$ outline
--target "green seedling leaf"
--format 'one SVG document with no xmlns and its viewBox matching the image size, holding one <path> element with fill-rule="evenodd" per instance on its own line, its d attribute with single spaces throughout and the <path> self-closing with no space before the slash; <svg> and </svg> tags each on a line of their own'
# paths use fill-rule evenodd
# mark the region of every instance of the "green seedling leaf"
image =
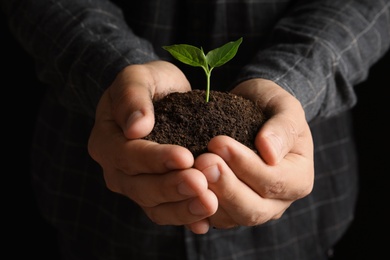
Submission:
<svg viewBox="0 0 390 260">
<path fill-rule="evenodd" d="M 163 46 L 163 48 L 169 52 L 173 57 L 182 62 L 188 65 L 190 65 L 196 67 L 203 67 L 207 66 L 207 62 L 203 50 L 191 45 L 183 44 L 178 44 L 174 45 L 168 46 Z"/>
<path fill-rule="evenodd" d="M 208 65 L 213 68 L 216 67 L 223 65 L 232 59 L 236 54 L 240 45 L 242 42 L 242 38 L 241 38 L 236 41 L 227 43 L 221 47 L 214 49 L 207 53 L 206 58 Z"/>
<path fill-rule="evenodd" d="M 237 40 L 227 43 L 220 47 L 210 51 L 205 56 L 203 49 L 191 45 L 185 44 L 178 44 L 167 46 L 163 46 L 163 49 L 167 50 L 173 57 L 185 64 L 196 67 L 202 67 L 206 75 L 207 82 L 206 95 L 206 102 L 209 102 L 210 85 L 211 71 L 215 68 L 223 65 L 229 61 L 235 56 L 242 41 L 242 37 Z"/>
</svg>

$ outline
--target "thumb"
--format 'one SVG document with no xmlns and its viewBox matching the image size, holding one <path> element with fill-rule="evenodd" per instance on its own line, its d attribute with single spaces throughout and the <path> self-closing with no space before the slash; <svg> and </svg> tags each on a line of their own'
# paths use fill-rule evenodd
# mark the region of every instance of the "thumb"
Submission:
<svg viewBox="0 0 390 260">
<path fill-rule="evenodd" d="M 152 98 L 148 89 L 140 85 L 136 86 L 133 86 L 122 89 L 121 93 L 116 93 L 115 95 L 111 95 L 112 101 L 113 115 L 116 121 L 122 129 L 125 136 L 129 139 L 143 138 L 151 132 L 154 126 L 154 112 Z"/>
<path fill-rule="evenodd" d="M 151 132 L 154 126 L 155 121 L 153 103 L 153 98 L 160 95 L 165 95 L 170 92 L 187 91 L 191 89 L 188 81 L 182 72 L 175 66 L 169 62 L 161 61 L 156 61 L 141 65 L 131 65 L 126 67 L 118 74 L 110 88 L 110 95 L 112 99 L 113 116 L 122 129 L 126 137 L 130 139 L 139 138 L 143 138 Z"/>
<path fill-rule="evenodd" d="M 127 66 L 117 75 L 114 81 L 108 89 L 110 95 L 112 107 L 112 115 L 116 122 L 121 128 L 126 138 L 131 139 L 142 138 L 149 134 L 152 130 L 154 126 L 154 112 L 152 98 L 154 92 L 149 83 L 144 79 L 149 79 L 151 78 L 147 71 L 141 66 Z"/>
</svg>

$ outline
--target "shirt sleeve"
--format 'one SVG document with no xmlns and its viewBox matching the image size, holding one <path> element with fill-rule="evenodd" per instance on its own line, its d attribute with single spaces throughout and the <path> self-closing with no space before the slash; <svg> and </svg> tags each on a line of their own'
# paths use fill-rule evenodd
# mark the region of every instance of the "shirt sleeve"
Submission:
<svg viewBox="0 0 390 260">
<path fill-rule="evenodd" d="M 147 62 L 158 59 L 150 43 L 136 36 L 127 25 L 120 9 L 109 1 L 105 0 L 16 0 L 2 0 L 0 6 L 6 17 L 11 31 L 29 54 L 33 56 L 36 66 L 37 74 L 40 80 L 46 84 L 49 92 L 54 93 L 63 105 L 68 109 L 94 117 L 96 106 L 103 92 L 113 80 L 116 74 L 127 65 Z"/>
<path fill-rule="evenodd" d="M 295 96 L 302 104 L 308 121 L 318 118 L 333 116 L 351 108 L 356 102 L 356 96 L 353 87 L 367 78 L 370 67 L 384 55 L 389 48 L 390 40 L 390 2 L 386 0 L 356 0 L 338 1 L 310 0 L 312 1 L 296 1 L 287 14 L 277 23 L 267 48 L 258 52 L 252 62 L 245 67 L 240 75 L 238 82 L 252 78 L 265 78 L 274 81 Z"/>
</svg>

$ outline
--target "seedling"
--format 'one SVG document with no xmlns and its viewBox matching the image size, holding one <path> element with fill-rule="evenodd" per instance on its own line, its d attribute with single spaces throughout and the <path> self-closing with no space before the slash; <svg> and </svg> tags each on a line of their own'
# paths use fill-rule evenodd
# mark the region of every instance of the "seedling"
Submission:
<svg viewBox="0 0 390 260">
<path fill-rule="evenodd" d="M 230 60 L 235 56 L 242 41 L 242 37 L 237 40 L 230 42 L 218 48 L 209 51 L 206 56 L 202 47 L 200 48 L 191 45 L 185 44 L 178 44 L 167 46 L 163 46 L 163 49 L 167 50 L 173 57 L 182 62 L 188 65 L 196 67 L 202 67 L 206 75 L 207 82 L 206 93 L 206 102 L 210 101 L 209 100 L 210 90 L 210 83 L 211 73 L 213 69 L 222 65 L 226 63 Z"/>
</svg>

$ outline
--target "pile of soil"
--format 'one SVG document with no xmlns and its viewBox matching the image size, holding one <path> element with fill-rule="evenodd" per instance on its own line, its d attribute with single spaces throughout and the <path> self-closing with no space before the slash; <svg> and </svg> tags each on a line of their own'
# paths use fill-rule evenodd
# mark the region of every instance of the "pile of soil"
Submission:
<svg viewBox="0 0 390 260">
<path fill-rule="evenodd" d="M 240 96 L 228 92 L 210 91 L 210 97 L 209 102 L 205 101 L 206 94 L 204 90 L 194 90 L 183 93 L 174 92 L 154 101 L 155 117 L 155 125 L 153 131 L 144 138 L 162 144 L 174 144 L 186 147 L 192 152 L 195 157 L 207 151 L 207 145 L 210 139 L 218 135 L 226 135 L 231 137 L 257 152 L 254 143 L 255 137 L 260 128 L 266 120 L 264 115 L 260 108 L 253 102 Z"/>
</svg>

